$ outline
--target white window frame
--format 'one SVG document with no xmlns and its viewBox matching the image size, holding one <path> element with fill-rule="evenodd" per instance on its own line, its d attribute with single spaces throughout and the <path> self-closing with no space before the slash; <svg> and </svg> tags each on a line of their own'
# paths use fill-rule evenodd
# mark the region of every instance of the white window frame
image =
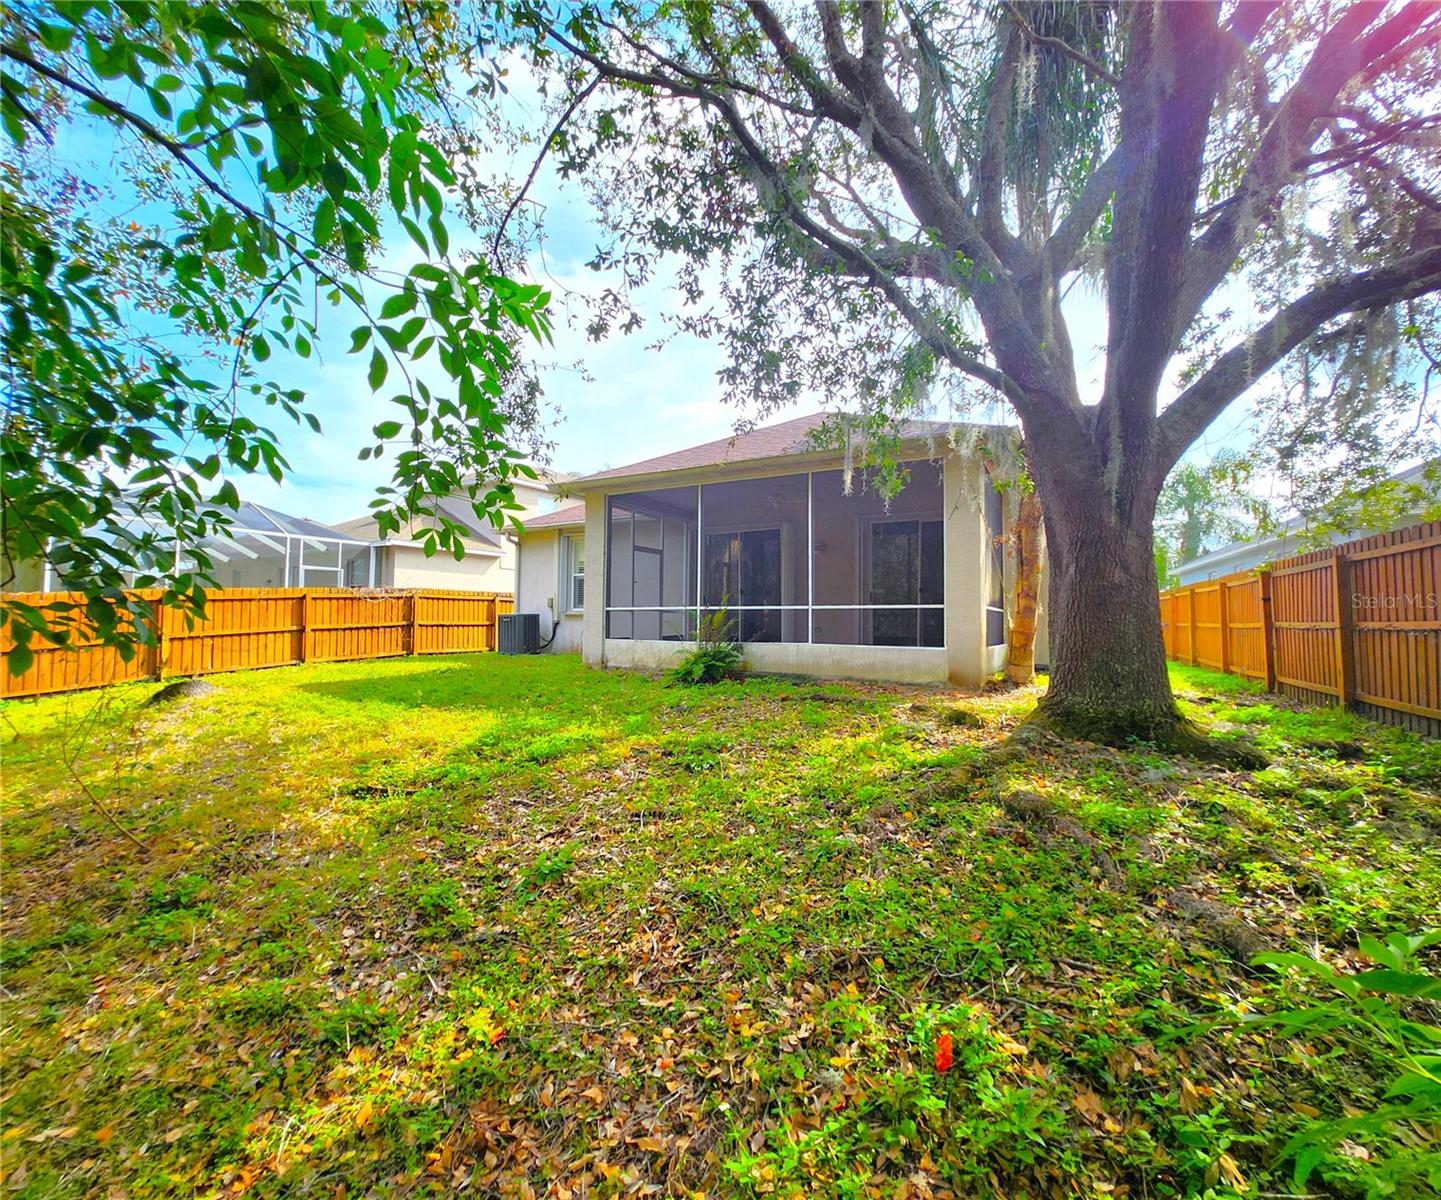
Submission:
<svg viewBox="0 0 1441 1200">
<path fill-rule="evenodd" d="M 585 555 L 584 550 L 584 535 L 562 534 L 562 612 L 573 613 L 584 612 Z M 582 591 L 580 603 L 576 602 L 576 582 L 581 584 Z M 577 548 L 579 548 L 579 570 L 576 569 L 577 559 Z"/>
</svg>

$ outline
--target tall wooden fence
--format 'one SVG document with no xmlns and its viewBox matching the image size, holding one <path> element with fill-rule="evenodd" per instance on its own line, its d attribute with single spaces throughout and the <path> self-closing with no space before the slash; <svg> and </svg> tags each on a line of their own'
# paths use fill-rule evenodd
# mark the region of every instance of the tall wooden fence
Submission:
<svg viewBox="0 0 1441 1200">
<path fill-rule="evenodd" d="M 1233 575 L 1162 592 L 1160 610 L 1168 657 L 1264 681 L 1268 687 L 1312 703 L 1334 703 L 1431 736 L 1441 736 L 1441 522 L 1431 522 L 1279 561 L 1265 571 Z"/>
<path fill-rule="evenodd" d="M 207 596 L 205 619 L 190 621 L 184 613 L 158 604 L 158 590 L 134 593 L 155 609 L 158 635 L 127 662 L 115 648 L 89 643 L 57 648 L 37 637 L 31 644 L 35 660 L 24 674 L 12 677 L 0 663 L 0 696 L 27 697 L 125 682 L 303 663 L 495 650 L 498 615 L 515 611 L 512 595 L 458 591 L 267 588 L 214 591 Z M 65 593 L 29 594 L 15 597 L 32 604 L 79 598 Z M 8 650 L 13 642 L 0 642 L 0 651 Z"/>
</svg>

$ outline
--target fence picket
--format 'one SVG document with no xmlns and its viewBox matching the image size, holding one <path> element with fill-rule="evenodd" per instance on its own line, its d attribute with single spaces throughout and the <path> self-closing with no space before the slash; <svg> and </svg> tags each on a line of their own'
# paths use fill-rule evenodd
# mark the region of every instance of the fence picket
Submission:
<svg viewBox="0 0 1441 1200">
<path fill-rule="evenodd" d="M 1339 704 L 1431 736 L 1441 736 L 1441 522 L 1430 522 L 1281 560 L 1262 572 L 1237 574 L 1165 591 L 1159 598 L 1168 655 L 1179 661 L 1207 665 L 1222 661 L 1231 672 L 1264 681 L 1269 690 L 1279 690 L 1307 702 Z M 1211 619 L 1210 595 L 1220 596 L 1218 619 Z M 1220 623 L 1219 654 L 1210 641 Z"/>
<path fill-rule="evenodd" d="M 234 589 L 209 593 L 205 619 L 192 622 L 176 610 L 162 606 L 158 589 L 133 593 L 153 610 L 155 636 L 126 662 L 118 650 L 82 638 L 69 648 L 33 641 L 34 660 L 25 673 L 13 677 L 0 666 L 0 697 L 29 697 L 131 681 L 213 673 L 306 662 L 356 660 L 412 654 L 439 654 L 496 650 L 498 615 L 514 611 L 514 597 L 507 594 L 406 589 L 371 593 L 342 589 Z M 26 593 L 15 598 L 33 605 L 80 598 L 68 593 Z M 0 639 L 0 654 L 14 643 Z"/>
</svg>

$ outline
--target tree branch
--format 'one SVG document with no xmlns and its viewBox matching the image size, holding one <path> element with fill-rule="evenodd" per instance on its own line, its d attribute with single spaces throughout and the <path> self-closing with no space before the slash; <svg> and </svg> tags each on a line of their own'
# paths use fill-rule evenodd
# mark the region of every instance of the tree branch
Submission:
<svg viewBox="0 0 1441 1200">
<path fill-rule="evenodd" d="M 1070 270 L 1082 245 L 1125 177 L 1130 162 L 1125 145 L 1118 145 L 1092 173 L 1065 215 L 1043 247 L 1041 253 L 1053 279 L 1059 279 Z"/>
<path fill-rule="evenodd" d="M 851 129 L 858 129 L 861 123 L 861 113 L 843 96 L 823 81 L 815 67 L 787 34 L 782 23 L 770 6 L 761 0 L 748 0 L 748 9 L 775 50 L 784 68 L 806 92 L 819 111 Z"/>
<path fill-rule="evenodd" d="M 584 88 L 573 97 L 546 137 L 523 184 L 507 208 L 497 227 L 492 240 L 491 253 L 492 262 L 498 261 L 501 244 L 509 221 L 529 191 L 547 154 L 558 136 L 577 110 L 599 86 L 600 76 L 585 84 Z"/>
<path fill-rule="evenodd" d="M 1092 57 L 1061 39 L 1039 34 L 1012 0 L 1004 0 L 1003 7 L 1026 38 L 1034 44 L 1051 46 L 1089 71 L 1115 86 L 1120 84 L 1119 77 Z"/>
<path fill-rule="evenodd" d="M 1302 72 L 1276 110 L 1230 201 L 1221 206 L 1218 218 L 1192 245 L 1181 291 L 1181 312 L 1188 324 L 1233 266 L 1236 258 L 1282 189 L 1295 178 L 1301 160 L 1320 131 L 1320 119 L 1332 111 L 1337 97 L 1357 73 L 1395 49 L 1437 11 L 1429 5 L 1410 3 L 1368 36 L 1363 36 L 1382 8 L 1371 0 L 1359 0 L 1324 34 Z"/>
<path fill-rule="evenodd" d="M 1256 332 L 1224 354 L 1165 409 L 1158 420 L 1160 469 L 1167 470 L 1226 407 L 1326 322 L 1346 312 L 1382 306 L 1441 290 L 1441 245 L 1409 255 L 1389 265 L 1329 281 L 1282 309 Z"/>
<path fill-rule="evenodd" d="M 1019 55 L 1020 37 L 1016 27 L 1010 25 L 1003 34 L 1004 40 L 983 119 L 977 178 L 977 212 L 982 234 L 1006 257 L 1014 248 L 1015 240 L 1005 225 L 1003 207 L 1006 178 L 1005 156 Z"/>
</svg>

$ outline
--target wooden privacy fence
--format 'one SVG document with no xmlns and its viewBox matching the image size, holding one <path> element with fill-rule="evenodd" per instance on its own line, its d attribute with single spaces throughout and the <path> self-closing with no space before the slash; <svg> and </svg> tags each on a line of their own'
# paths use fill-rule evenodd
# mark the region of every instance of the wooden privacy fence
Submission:
<svg viewBox="0 0 1441 1200">
<path fill-rule="evenodd" d="M 1304 701 L 1339 704 L 1431 736 L 1441 736 L 1441 522 L 1431 522 L 1279 561 L 1264 571 L 1233 575 L 1162 592 L 1160 610 L 1167 653 L 1172 659 L 1246 676 Z"/>
<path fill-rule="evenodd" d="M 302 663 L 495 650 L 498 615 L 515 611 L 511 595 L 457 591 L 269 588 L 214 591 L 207 596 L 205 619 L 189 621 L 184 613 L 158 604 L 159 591 L 138 591 L 134 595 L 154 607 L 159 636 L 139 646 L 128 663 L 115 648 L 89 643 L 57 648 L 37 637 L 31 644 L 35 660 L 24 674 L 12 677 L 0 663 L 4 697 L 24 697 L 136 681 Z M 15 597 L 35 605 L 56 600 L 79 600 L 68 593 L 31 594 Z"/>
</svg>

